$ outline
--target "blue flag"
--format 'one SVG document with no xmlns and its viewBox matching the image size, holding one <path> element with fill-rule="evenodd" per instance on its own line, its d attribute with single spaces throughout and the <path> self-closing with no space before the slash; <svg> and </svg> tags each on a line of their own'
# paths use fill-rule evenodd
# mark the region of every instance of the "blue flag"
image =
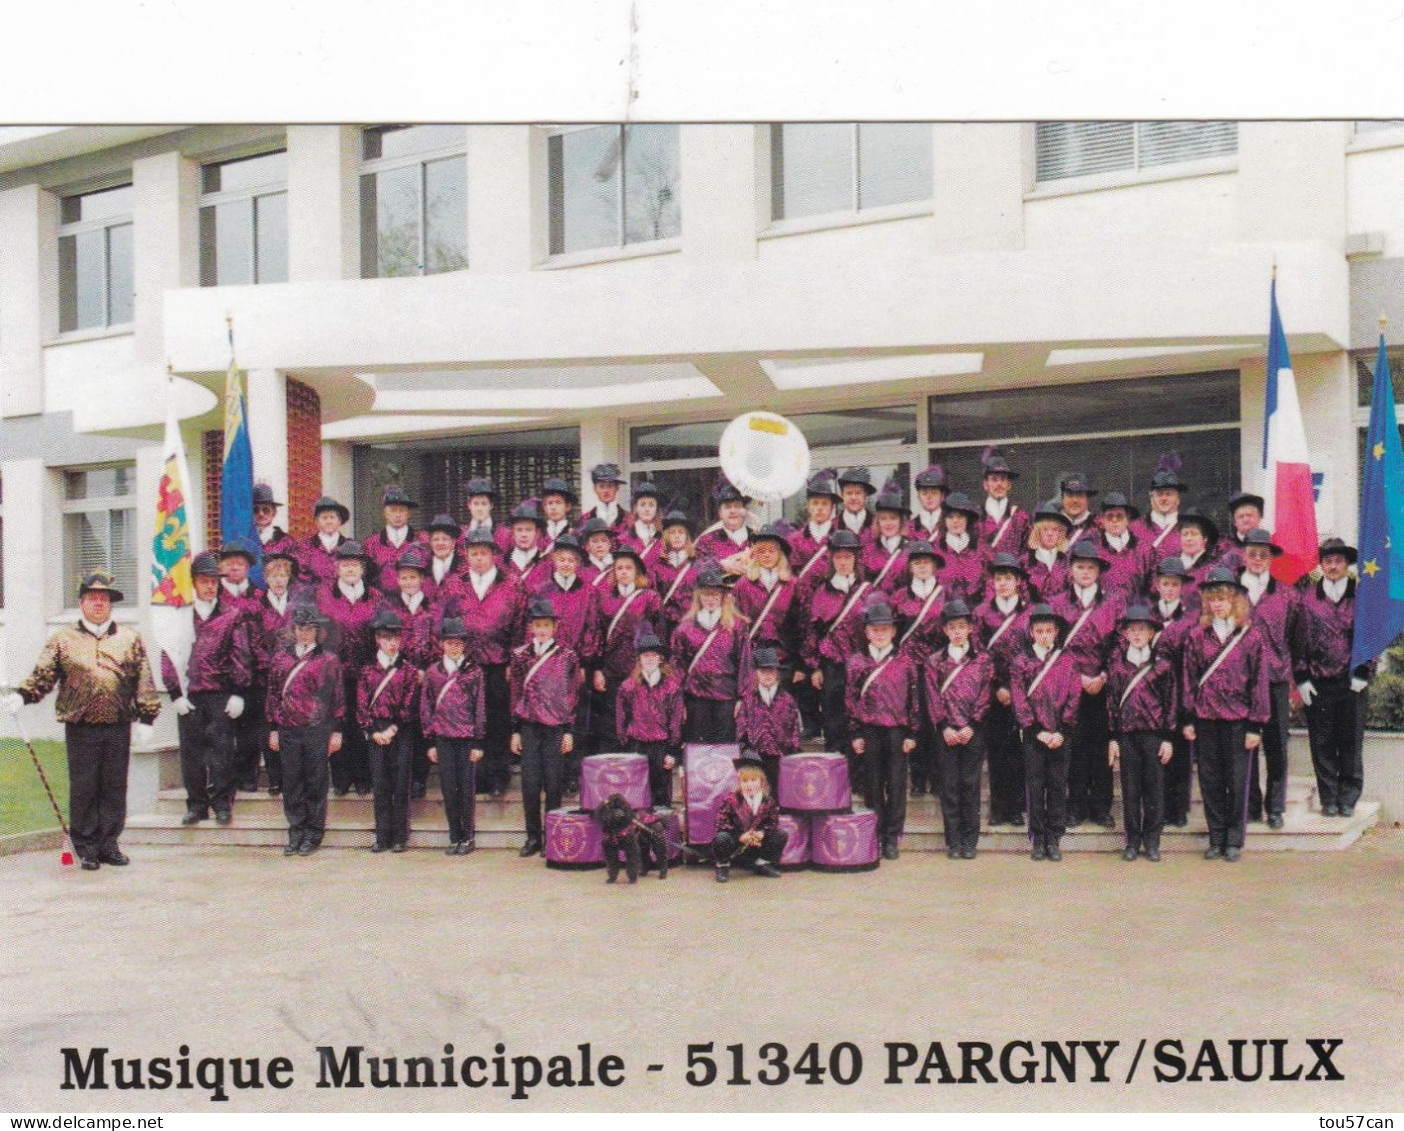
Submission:
<svg viewBox="0 0 1404 1131">
<path fill-rule="evenodd" d="M 1380 338 L 1362 480 L 1358 580 L 1351 668 L 1372 661 L 1404 631 L 1404 460 L 1383 333 Z"/>
<path fill-rule="evenodd" d="M 227 377 L 224 413 L 224 448 L 220 500 L 220 537 L 225 543 L 236 537 L 248 538 L 255 547 L 259 545 L 253 518 L 252 499 L 253 475 L 251 445 L 247 427 L 245 402 L 240 374 L 232 358 Z M 263 587 L 261 561 L 256 561 L 250 571 L 250 579 L 256 585 Z"/>
</svg>

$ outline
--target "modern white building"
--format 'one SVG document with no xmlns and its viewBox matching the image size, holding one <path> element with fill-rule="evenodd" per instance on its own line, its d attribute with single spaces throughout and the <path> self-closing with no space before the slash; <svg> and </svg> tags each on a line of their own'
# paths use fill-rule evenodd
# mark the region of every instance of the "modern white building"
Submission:
<svg viewBox="0 0 1404 1131">
<path fill-rule="evenodd" d="M 1274 269 L 1320 485 L 1319 527 L 1352 537 L 1378 315 L 1391 314 L 1390 341 L 1404 339 L 1404 122 L 828 124 L 97 127 L 0 129 L 0 654 L 11 677 L 27 668 L 51 627 L 75 615 L 74 580 L 80 569 L 106 565 L 134 597 L 119 614 L 138 619 L 144 606 L 166 396 L 174 396 L 193 470 L 194 522 L 203 541 L 222 429 L 219 398 L 230 359 L 229 324 L 247 384 L 255 470 L 290 506 L 279 525 L 309 530 L 311 500 L 325 492 L 347 501 L 363 534 L 376 528 L 380 487 L 401 481 L 429 513 L 464 510 L 459 485 L 472 474 L 495 474 L 512 504 L 556 472 L 578 479 L 589 505 L 588 467 L 606 458 L 703 508 L 724 423 L 753 407 L 783 411 L 805 430 L 818 466 L 863 464 L 905 482 L 933 459 L 976 493 L 980 450 L 998 443 L 1022 474 L 1015 495 L 1032 505 L 1071 467 L 1142 499 L 1159 452 L 1180 451 L 1192 501 L 1217 514 L 1234 487 L 1257 485 L 1270 279 Z"/>
</svg>

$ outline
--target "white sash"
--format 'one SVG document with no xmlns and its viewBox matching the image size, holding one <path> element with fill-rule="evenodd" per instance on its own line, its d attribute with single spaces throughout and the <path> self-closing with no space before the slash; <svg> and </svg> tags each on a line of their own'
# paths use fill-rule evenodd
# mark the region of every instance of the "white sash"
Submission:
<svg viewBox="0 0 1404 1131">
<path fill-rule="evenodd" d="M 687 675 L 691 674 L 722 628 L 720 621 L 709 633 L 703 641 L 689 664 L 687 670 Z"/>
<path fill-rule="evenodd" d="M 995 549 L 1010 526 L 1013 518 L 1018 508 L 1014 504 L 1010 504 L 1009 511 L 1001 523 L 992 537 L 990 543 L 991 550 Z"/>
<path fill-rule="evenodd" d="M 912 623 L 898 642 L 898 647 L 903 646 L 921 624 L 930 610 L 936 598 L 943 593 L 943 586 L 938 583 L 925 600 Z"/>
<path fill-rule="evenodd" d="M 852 610 L 865 591 L 869 588 L 869 583 L 865 581 L 855 588 L 848 601 L 830 625 L 825 634 L 826 638 L 832 635 L 846 617 Z"/>
<path fill-rule="evenodd" d="M 1154 665 L 1154 655 L 1151 659 L 1134 675 L 1119 699 L 1117 707 L 1123 706 L 1136 687 L 1149 673 Z"/>
<path fill-rule="evenodd" d="M 992 649 L 994 645 L 1017 618 L 1022 610 L 1017 607 L 1007 615 L 1005 619 L 986 643 L 987 651 Z"/>
<path fill-rule="evenodd" d="M 1178 518 L 1175 523 L 1162 529 L 1160 533 L 1152 540 L 1152 547 L 1158 549 L 1165 538 L 1172 532 L 1178 529 Z"/>
<path fill-rule="evenodd" d="M 892 565 L 897 559 L 903 547 L 899 547 L 896 551 L 892 552 L 877 575 L 873 580 L 872 584 L 875 586 L 880 585 L 883 579 L 887 574 Z"/>
<path fill-rule="evenodd" d="M 295 677 L 307 664 L 314 653 L 308 653 L 308 655 L 299 660 L 290 671 L 285 681 L 281 690 L 280 695 L 286 695 L 288 688 Z"/>
<path fill-rule="evenodd" d="M 620 620 L 625 612 L 642 590 L 636 588 L 623 602 L 621 606 L 612 619 L 607 629 L 605 641 L 608 643 Z"/>
<path fill-rule="evenodd" d="M 679 570 L 669 588 L 663 599 L 663 604 L 666 606 L 673 597 L 686 574 L 692 569 L 694 563 L 694 559 L 688 559 Z"/>
<path fill-rule="evenodd" d="M 895 659 L 897 654 L 895 649 L 880 663 L 878 664 L 864 681 L 860 689 L 860 700 L 877 676 Z"/>
<path fill-rule="evenodd" d="M 783 582 L 777 580 L 776 584 L 748 633 L 748 639 L 754 640 L 761 626 L 773 607 L 783 588 Z"/>
<path fill-rule="evenodd" d="M 527 671 L 523 678 L 522 684 L 523 690 L 533 677 L 547 660 L 553 655 L 556 650 L 556 645 L 553 640 L 551 644 L 546 651 L 536 658 L 535 662 Z"/>
<path fill-rule="evenodd" d="M 1063 649 L 1059 648 L 1052 652 L 1042 668 L 1031 682 L 1026 694 L 1031 698 L 1033 694 L 1059 658 L 1063 653 Z"/>
<path fill-rule="evenodd" d="M 369 702 L 368 708 L 373 709 L 380 696 L 394 676 L 399 665 L 392 665 L 373 693 Z"/>
<path fill-rule="evenodd" d="M 452 673 L 436 697 L 434 706 L 436 711 L 441 706 L 443 699 L 462 673 L 462 669 L 460 668 Z"/>
<path fill-rule="evenodd" d="M 1239 627 L 1226 643 L 1220 652 L 1198 680 L 1197 687 L 1202 688 L 1236 647 L 1246 634 L 1249 628 L 1246 624 Z"/>
<path fill-rule="evenodd" d="M 1073 626 L 1064 640 L 1060 651 L 1065 650 L 1096 609 L 1096 603 L 1086 608 Z"/>
<path fill-rule="evenodd" d="M 972 652 L 967 652 L 967 654 L 951 672 L 942 684 L 940 688 L 940 694 L 944 695 L 956 677 L 968 664 L 973 654 Z"/>
<path fill-rule="evenodd" d="M 798 576 L 797 581 L 802 581 L 821 558 L 825 556 L 828 552 L 828 548 L 827 544 L 823 544 L 818 549 L 814 555 L 808 561 Z"/>
</svg>

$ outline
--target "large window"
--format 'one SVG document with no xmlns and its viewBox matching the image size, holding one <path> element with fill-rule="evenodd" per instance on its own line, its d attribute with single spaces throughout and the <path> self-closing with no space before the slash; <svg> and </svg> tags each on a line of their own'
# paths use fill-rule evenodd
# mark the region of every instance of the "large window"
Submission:
<svg viewBox="0 0 1404 1131">
<path fill-rule="evenodd" d="M 133 320 L 133 261 L 132 186 L 126 185 L 63 198 L 60 202 L 59 261 L 60 330 L 64 332 L 127 324 Z"/>
<path fill-rule="evenodd" d="M 930 123 L 791 123 L 771 125 L 772 218 L 778 220 L 847 211 L 857 211 L 931 199 L 933 190 L 933 135 Z"/>
<path fill-rule="evenodd" d="M 1118 171 L 1137 171 L 1165 165 L 1237 153 L 1237 122 L 1214 121 L 1094 122 L 1041 122 L 1036 125 L 1036 178 L 1038 182 Z"/>
<path fill-rule="evenodd" d="M 679 237 L 681 229 L 679 134 L 677 125 L 642 125 L 590 127 L 557 131 L 548 138 L 548 165 L 550 221 L 549 250 L 553 254 L 630 245 Z"/>
<path fill-rule="evenodd" d="M 65 594 L 73 593 L 72 582 L 92 570 L 101 569 L 111 572 L 118 588 L 134 601 L 137 590 L 137 542 L 135 528 L 135 465 L 126 465 L 64 472 L 64 492 L 63 513 Z"/>
<path fill-rule="evenodd" d="M 467 268 L 467 229 L 466 132 L 462 125 L 427 125 L 423 126 L 386 126 L 367 129 L 362 133 L 362 173 L 360 181 L 361 270 L 363 278 L 424 275 Z"/>
<path fill-rule="evenodd" d="M 286 182 L 287 178 L 286 151 L 279 151 L 203 166 L 199 218 L 200 256 L 200 286 L 217 286 L 283 282 L 288 278 Z"/>
</svg>

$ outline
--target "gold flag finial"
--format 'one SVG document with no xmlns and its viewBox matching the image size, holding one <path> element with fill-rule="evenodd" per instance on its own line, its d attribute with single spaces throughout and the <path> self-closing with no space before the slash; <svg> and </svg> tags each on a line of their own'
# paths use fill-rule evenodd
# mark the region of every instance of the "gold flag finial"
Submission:
<svg viewBox="0 0 1404 1131">
<path fill-rule="evenodd" d="M 1379 316 L 1378 320 L 1381 336 L 1385 333 L 1386 328 L 1388 324 L 1388 315 L 1382 311 Z"/>
</svg>

